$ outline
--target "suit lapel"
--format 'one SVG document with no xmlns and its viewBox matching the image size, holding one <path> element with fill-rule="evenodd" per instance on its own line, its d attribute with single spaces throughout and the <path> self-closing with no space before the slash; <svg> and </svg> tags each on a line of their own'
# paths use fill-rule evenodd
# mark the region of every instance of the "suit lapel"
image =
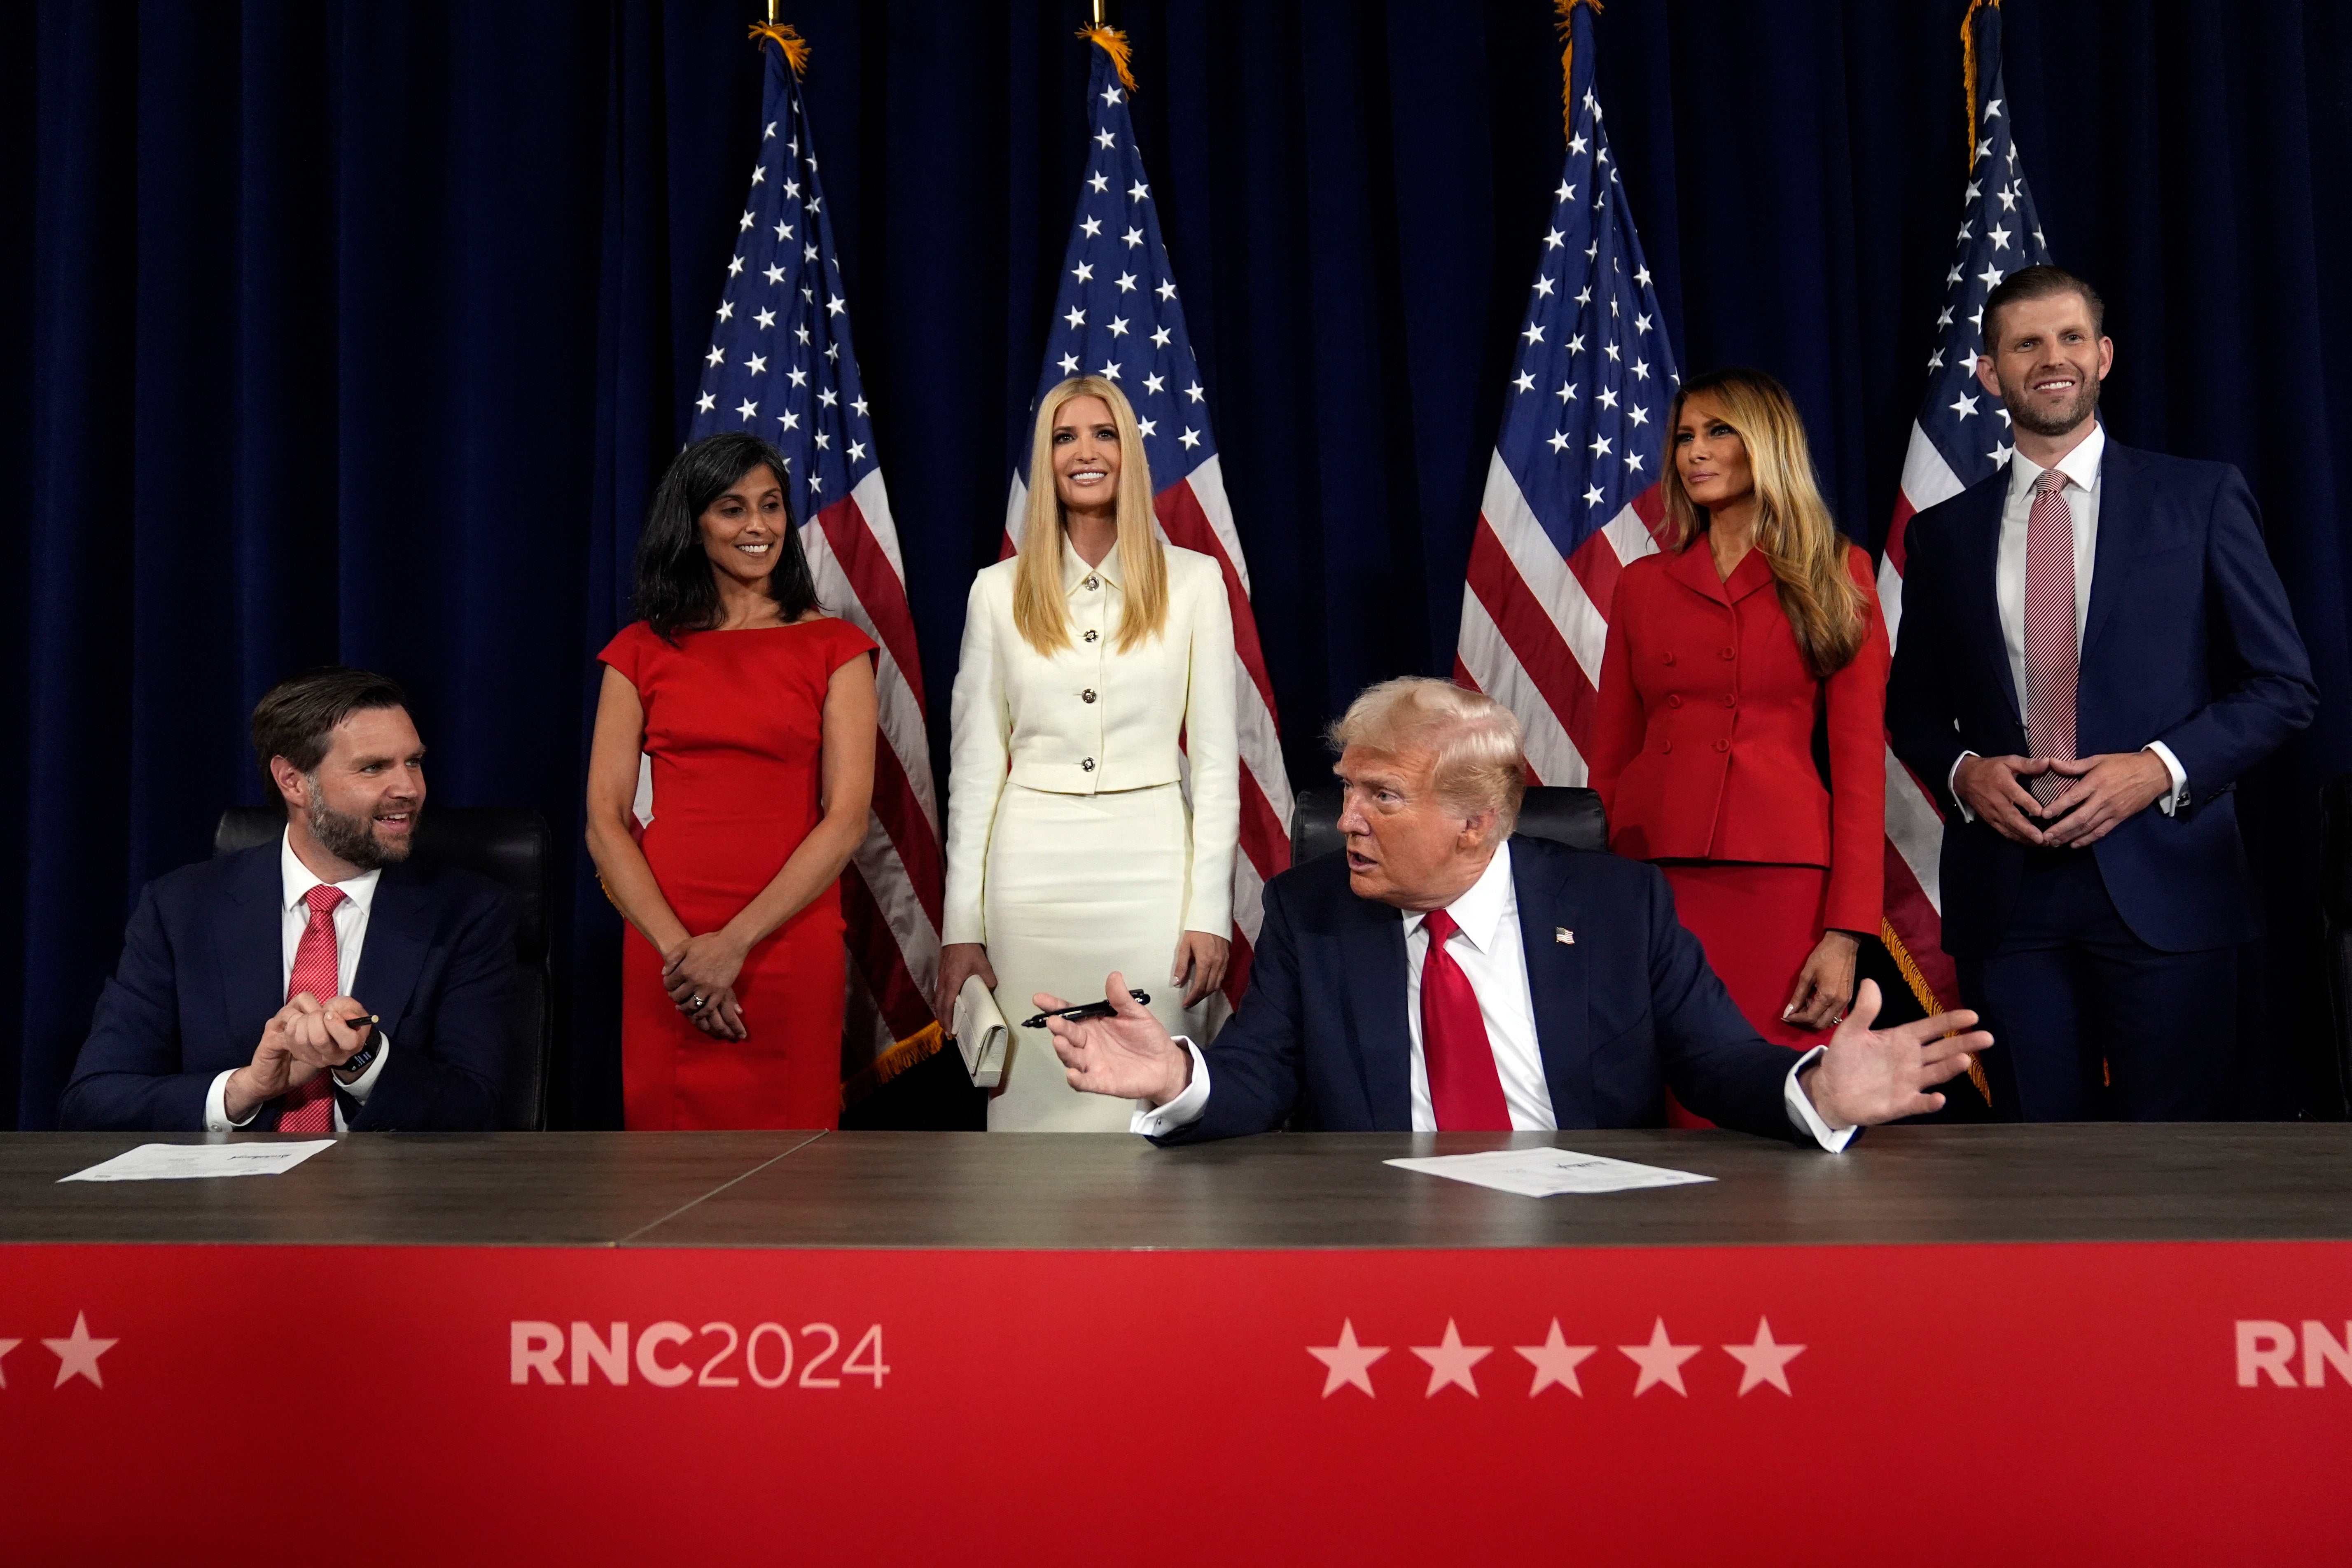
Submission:
<svg viewBox="0 0 2352 1568">
<path fill-rule="evenodd" d="M 2091 595 L 2077 668 L 2089 664 L 2094 647 L 2112 616 L 2113 605 L 2128 595 L 2125 581 L 2132 566 L 2133 542 L 2126 537 L 2131 521 L 2147 515 L 2135 454 L 2109 439 L 2100 458 L 2098 532 L 2095 543 Z"/>
<path fill-rule="evenodd" d="M 1412 1047 L 1405 1009 L 1407 971 L 1403 921 L 1395 909 L 1348 895 L 1341 940 L 1342 985 L 1358 1026 L 1348 1032 L 1374 1130 L 1408 1131 L 1412 1129 L 1410 1058 Z"/>
<path fill-rule="evenodd" d="M 1578 899 L 1556 879 L 1535 875 L 1546 857 L 1524 839 L 1513 839 L 1512 875 L 1538 1046 L 1557 1126 L 1564 1128 L 1591 1125 L 1593 1120 L 1586 947 L 1559 940 L 1560 930 L 1573 933 L 1582 923 Z"/>
<path fill-rule="evenodd" d="M 1666 571 L 1670 576 L 1701 596 L 1719 605 L 1728 604 L 1730 600 L 1726 583 L 1717 573 L 1712 554 L 1703 539 L 1695 539 L 1688 548 L 1668 552 Z M 1734 581 L 1738 578 L 1740 573 L 1734 571 Z"/>
<path fill-rule="evenodd" d="M 2001 693 L 2013 721 L 2022 730 L 2022 701 L 2016 689 L 2000 623 L 1997 582 L 1999 552 L 2010 471 L 2005 464 L 1993 477 L 1970 492 L 1958 537 L 1954 542 L 1958 599 L 1970 643 L 1974 644 L 1995 689 Z"/>
<path fill-rule="evenodd" d="M 225 910 L 212 929 L 223 1004 L 223 1026 L 231 1049 L 241 1060 L 249 1058 L 266 1023 L 285 1003 L 282 903 L 283 889 L 278 849 L 275 841 L 245 853 L 245 863 L 235 871 Z"/>
<path fill-rule="evenodd" d="M 386 1036 L 397 1039 L 396 1028 L 403 1018 L 423 965 L 427 945 L 418 933 L 428 929 L 427 899 L 410 868 L 403 864 L 384 868 L 371 909 L 352 994 L 382 1019 Z"/>
</svg>

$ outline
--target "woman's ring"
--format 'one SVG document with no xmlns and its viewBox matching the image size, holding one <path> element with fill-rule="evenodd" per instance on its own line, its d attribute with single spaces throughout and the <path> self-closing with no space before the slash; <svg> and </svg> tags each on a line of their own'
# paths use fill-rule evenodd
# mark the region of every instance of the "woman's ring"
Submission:
<svg viewBox="0 0 2352 1568">
<path fill-rule="evenodd" d="M 688 1011 L 699 1011 L 706 1004 L 706 996 L 697 994 L 688 998 Z"/>
</svg>

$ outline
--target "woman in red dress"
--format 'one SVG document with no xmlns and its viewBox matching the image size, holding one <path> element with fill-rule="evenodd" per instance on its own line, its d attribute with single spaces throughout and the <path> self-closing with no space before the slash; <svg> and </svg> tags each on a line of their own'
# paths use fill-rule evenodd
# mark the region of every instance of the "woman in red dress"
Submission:
<svg viewBox="0 0 2352 1568">
<path fill-rule="evenodd" d="M 607 892 L 627 920 L 623 963 L 625 1121 L 630 1130 L 836 1126 L 845 976 L 838 878 L 867 827 L 877 706 L 869 639 L 847 623 L 818 613 L 812 577 L 786 509 L 781 458 L 756 436 L 722 434 L 688 447 L 659 484 L 636 554 L 635 603 L 641 616 L 601 652 L 604 671 L 589 769 L 587 843 Z M 641 753 L 651 758 L 652 819 L 640 842 L 633 831 Z"/>
<path fill-rule="evenodd" d="M 1673 887 L 1681 921 L 1699 940 L 1735 1003 L 1764 1038 L 1808 1049 L 1843 1017 L 1854 994 L 1858 942 L 1881 929 L 1885 780 L 1884 700 L 1890 655 L 1866 554 L 1841 534 L 1818 491 L 1801 416 L 1779 383 L 1757 371 L 1726 370 L 1684 382 L 1673 405 L 1664 489 L 1669 547 L 1622 573 L 1610 617 L 1590 764 L 1618 854 L 1658 863 Z M 1816 733 L 1826 738 L 1827 783 L 1816 760 Z M 1672 1106 L 1678 1125 L 1705 1125 Z"/>
</svg>

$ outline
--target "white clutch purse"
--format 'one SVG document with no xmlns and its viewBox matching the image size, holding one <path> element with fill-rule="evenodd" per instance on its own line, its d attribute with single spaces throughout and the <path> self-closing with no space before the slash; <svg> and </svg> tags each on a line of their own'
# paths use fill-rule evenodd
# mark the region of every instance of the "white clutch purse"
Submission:
<svg viewBox="0 0 2352 1568">
<path fill-rule="evenodd" d="M 950 1026 L 974 1087 L 985 1089 L 995 1089 L 1001 1084 L 1009 1042 L 1009 1026 L 990 992 L 976 975 L 967 978 L 956 997 Z"/>
</svg>

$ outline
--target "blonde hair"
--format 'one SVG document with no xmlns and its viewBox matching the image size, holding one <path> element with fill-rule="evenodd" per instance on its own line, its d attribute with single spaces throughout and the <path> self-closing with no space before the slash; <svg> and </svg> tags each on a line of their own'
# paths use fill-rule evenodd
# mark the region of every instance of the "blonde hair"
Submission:
<svg viewBox="0 0 2352 1568">
<path fill-rule="evenodd" d="M 1035 650 L 1048 657 L 1071 645 L 1062 558 L 1066 529 L 1055 479 L 1053 437 L 1056 416 L 1065 405 L 1080 397 L 1098 397 L 1108 407 L 1119 439 L 1120 463 L 1115 501 L 1124 606 L 1114 646 L 1122 652 L 1165 630 L 1169 599 L 1167 566 L 1157 531 L 1149 461 L 1131 405 L 1115 384 L 1100 377 L 1081 375 L 1060 382 L 1041 398 L 1033 435 L 1026 509 L 1013 591 L 1013 617 L 1017 631 Z"/>
<path fill-rule="evenodd" d="M 1672 453 L 1688 400 L 1703 394 L 1720 406 L 1722 421 L 1737 432 L 1745 447 L 1759 508 L 1753 546 L 1771 569 L 1779 600 L 1804 659 L 1815 679 L 1827 679 L 1853 660 L 1866 634 L 1866 600 L 1848 564 L 1850 542 L 1838 528 L 1820 493 L 1802 422 L 1789 394 L 1775 379 L 1760 372 L 1734 368 L 1695 377 L 1679 386 L 1668 424 L 1669 457 L 1663 478 L 1665 517 L 1674 528 L 1676 550 L 1686 550 L 1707 527 L 1707 514 L 1689 497 Z"/>
<path fill-rule="evenodd" d="M 1513 831 L 1527 786 L 1522 727 L 1515 713 L 1494 699 L 1434 677 L 1403 677 L 1379 683 L 1360 693 L 1328 731 L 1328 742 L 1339 752 L 1355 746 L 1390 754 L 1423 750 L 1433 755 L 1433 784 L 1440 799 L 1467 817 L 1492 810 L 1496 816 L 1486 842 L 1497 842 Z"/>
</svg>

